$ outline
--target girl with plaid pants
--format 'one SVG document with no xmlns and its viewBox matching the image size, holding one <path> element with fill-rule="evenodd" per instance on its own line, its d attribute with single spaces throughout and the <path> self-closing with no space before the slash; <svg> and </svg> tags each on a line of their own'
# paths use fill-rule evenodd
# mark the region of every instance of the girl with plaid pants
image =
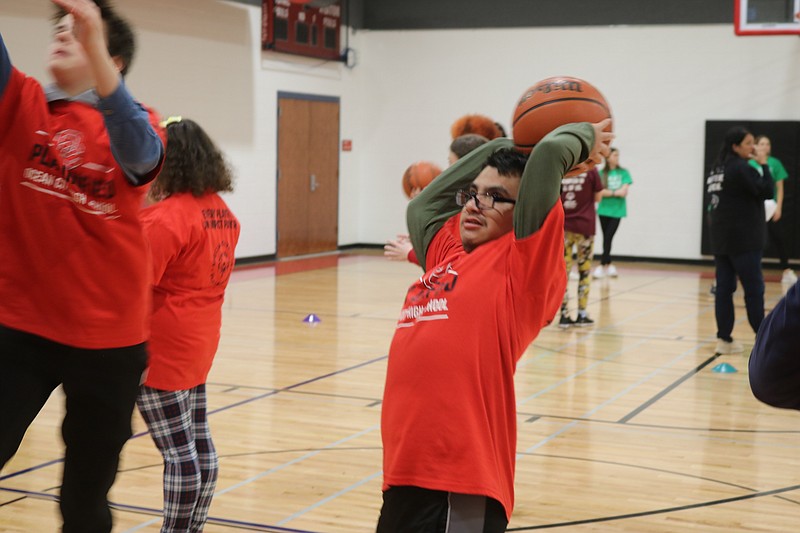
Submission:
<svg viewBox="0 0 800 533">
<path fill-rule="evenodd" d="M 204 131 L 193 121 L 172 117 L 165 122 L 167 145 L 163 168 L 150 190 L 150 199 L 156 203 L 142 210 L 141 219 L 150 244 L 154 273 L 149 366 L 147 377 L 139 393 L 137 405 L 164 460 L 164 503 L 162 533 L 203 531 L 218 476 L 218 460 L 207 421 L 205 384 L 219 343 L 224 292 L 234 264 L 234 251 L 239 235 L 239 223 L 217 192 L 232 190 L 231 172 L 222 155 Z"/>
</svg>

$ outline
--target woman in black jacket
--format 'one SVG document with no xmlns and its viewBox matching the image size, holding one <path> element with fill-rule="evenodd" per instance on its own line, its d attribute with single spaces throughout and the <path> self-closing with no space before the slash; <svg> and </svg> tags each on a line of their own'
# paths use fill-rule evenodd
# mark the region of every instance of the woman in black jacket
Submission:
<svg viewBox="0 0 800 533">
<path fill-rule="evenodd" d="M 761 264 L 766 232 L 764 200 L 772 198 L 774 190 L 765 152 L 755 154 L 754 136 L 743 127 L 735 127 L 727 132 L 716 163 L 707 180 L 709 199 L 711 249 L 714 256 L 716 276 L 715 313 L 717 325 L 717 339 L 716 352 L 722 354 L 742 353 L 744 347 L 732 338 L 734 319 L 733 295 L 738 278 L 743 287 L 748 320 L 755 333 L 764 319 L 764 284 Z M 757 170 L 747 163 L 752 157 L 759 163 L 761 170 Z"/>
</svg>

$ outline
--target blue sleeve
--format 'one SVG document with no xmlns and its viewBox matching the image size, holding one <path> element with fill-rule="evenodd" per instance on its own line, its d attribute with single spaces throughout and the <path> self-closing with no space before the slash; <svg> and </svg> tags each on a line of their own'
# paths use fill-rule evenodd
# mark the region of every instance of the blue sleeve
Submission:
<svg viewBox="0 0 800 533">
<path fill-rule="evenodd" d="M 4 93 L 10 79 L 12 68 L 10 58 L 2 37 L 0 33 L 0 98 Z"/>
<path fill-rule="evenodd" d="M 797 283 L 789 289 L 786 295 L 765 318 L 759 329 L 749 361 L 749 377 L 751 389 L 756 398 L 770 406 L 800 410 L 800 284 Z"/>
<path fill-rule="evenodd" d="M 133 185 L 141 185 L 155 177 L 149 175 L 161 160 L 164 151 L 162 141 L 150 123 L 149 114 L 141 105 L 134 101 L 124 84 L 120 83 L 116 91 L 107 97 L 99 99 L 98 108 L 103 116 L 110 140 L 112 153 Z"/>
</svg>

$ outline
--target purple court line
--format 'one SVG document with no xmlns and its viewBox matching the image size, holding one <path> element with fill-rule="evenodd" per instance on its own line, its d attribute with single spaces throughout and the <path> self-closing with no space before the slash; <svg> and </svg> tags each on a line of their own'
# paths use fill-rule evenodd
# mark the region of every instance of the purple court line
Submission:
<svg viewBox="0 0 800 533">
<path fill-rule="evenodd" d="M 278 393 L 289 391 L 320 380 L 360 368 L 388 358 L 388 354 L 349 367 L 338 370 L 319 376 L 285 387 L 281 388 L 244 400 L 210 411 L 206 414 L 211 415 L 217 413 L 278 394 Z M 63 462 L 63 458 L 52 460 L 45 463 L 16 472 L 0 476 L 1 481 L 53 465 Z M 149 434 L 149 431 L 144 431 L 131 436 L 131 440 Z"/>
<path fill-rule="evenodd" d="M 4 480 L 24 474 L 43 468 L 63 462 L 63 458 L 49 461 L 40 465 L 28 468 L 6 475 L 0 476 L 0 481 L 4 481 Z M 6 489 L 0 487 L 0 490 L 13 490 L 11 489 Z"/>
<path fill-rule="evenodd" d="M 318 533 L 308 530 L 302 530 L 252 522 L 240 521 L 238 520 L 208 517 L 207 523 L 217 525 L 255 529 L 261 531 L 277 533 Z M 145 507 L 113 503 L 113 501 L 108 503 L 113 509 L 135 513 L 144 514 L 161 515 L 162 509 L 153 509 Z M 0 491 L 4 491 L 44 500 L 58 501 L 58 496 L 46 493 L 16 489 L 4 488 L 0 488 Z"/>
</svg>

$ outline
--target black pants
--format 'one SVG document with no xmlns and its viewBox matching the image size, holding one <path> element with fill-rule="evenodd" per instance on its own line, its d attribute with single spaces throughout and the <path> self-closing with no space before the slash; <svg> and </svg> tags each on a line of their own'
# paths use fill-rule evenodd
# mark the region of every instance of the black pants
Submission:
<svg viewBox="0 0 800 533">
<path fill-rule="evenodd" d="M 789 261 L 779 224 L 781 221 L 776 222 L 770 219 L 767 223 L 768 236 L 770 240 L 774 245 L 779 259 L 780 269 L 785 270 L 789 268 Z"/>
<path fill-rule="evenodd" d="M 741 282 L 744 292 L 745 305 L 749 323 L 754 332 L 757 332 L 764 317 L 764 294 L 765 288 L 761 266 L 762 252 L 758 250 L 734 255 L 714 255 L 716 275 L 715 312 L 718 331 L 717 338 L 730 342 L 735 319 L 733 297 L 738 278 Z"/>
<path fill-rule="evenodd" d="M 16 452 L 26 431 L 55 388 L 63 384 L 66 401 L 66 412 L 62 425 L 62 436 L 66 446 L 60 504 L 63 520 L 63 533 L 107 533 L 113 528 L 107 496 L 116 476 L 120 452 L 131 434 L 131 418 L 142 374 L 148 361 L 144 344 L 121 348 L 99 350 L 77 349 L 8 328 L 0 327 L 0 451 L 0 470 Z"/>
<path fill-rule="evenodd" d="M 605 266 L 611 264 L 611 250 L 613 238 L 619 227 L 621 220 L 620 218 L 603 216 L 601 215 L 599 219 L 603 236 L 603 249 L 601 259 L 601 265 Z"/>
<path fill-rule="evenodd" d="M 383 493 L 383 503 L 376 533 L 504 533 L 508 523 L 504 508 L 498 501 L 488 497 L 457 494 L 409 486 L 391 487 Z"/>
</svg>

